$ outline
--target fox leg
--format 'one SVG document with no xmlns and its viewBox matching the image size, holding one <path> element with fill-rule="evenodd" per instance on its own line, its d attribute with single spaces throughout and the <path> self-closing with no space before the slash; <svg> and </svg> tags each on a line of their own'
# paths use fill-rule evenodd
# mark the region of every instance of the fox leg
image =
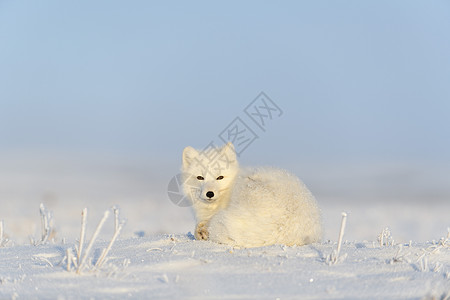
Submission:
<svg viewBox="0 0 450 300">
<path fill-rule="evenodd" d="M 207 222 L 199 222 L 196 227 L 195 234 L 195 238 L 198 240 L 207 240 L 209 236 L 209 233 L 207 229 Z"/>
</svg>

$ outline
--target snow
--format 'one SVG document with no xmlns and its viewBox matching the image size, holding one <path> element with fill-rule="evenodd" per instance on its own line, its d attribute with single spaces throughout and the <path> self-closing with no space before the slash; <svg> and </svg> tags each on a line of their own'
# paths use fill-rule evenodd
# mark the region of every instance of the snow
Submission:
<svg viewBox="0 0 450 300">
<path fill-rule="evenodd" d="M 399 246 L 381 246 L 371 242 L 347 242 L 342 247 L 341 254 L 347 254 L 346 259 L 333 265 L 326 264 L 325 258 L 335 246 L 332 242 L 298 247 L 273 246 L 250 249 L 236 249 L 210 242 L 194 241 L 192 235 L 155 235 L 149 237 L 124 239 L 116 243 L 106 265 L 99 270 L 85 271 L 79 275 L 72 271 L 67 271 L 64 261 L 66 249 L 74 245 L 52 244 L 40 246 L 19 246 L 0 249 L 1 260 L 0 265 L 0 298 L 51 298 L 55 299 L 98 298 L 159 298 L 182 299 L 196 298 L 213 299 L 223 298 L 282 299 L 299 297 L 303 299 L 370 298 L 418 298 L 444 295 L 450 289 L 450 250 L 448 245 L 433 252 L 438 246 L 432 243 L 416 243 L 404 245 L 399 255 Z M 97 250 L 94 259 L 98 258 L 98 250 L 106 247 L 107 241 L 96 245 Z M 428 261 L 426 266 L 417 261 L 423 253 Z"/>
<path fill-rule="evenodd" d="M 450 243 L 448 236 L 450 201 L 356 201 L 361 197 L 361 193 L 354 199 L 342 199 L 322 196 L 317 198 L 323 212 L 325 235 L 322 243 L 299 247 L 273 246 L 249 249 L 238 249 L 210 242 L 196 241 L 189 232 L 195 227 L 190 208 L 180 208 L 171 203 L 165 195 L 170 174 L 154 174 L 164 169 L 139 163 L 139 167 L 132 163 L 119 167 L 108 161 L 98 161 L 94 167 L 52 158 L 53 165 L 46 160 L 14 161 L 10 156 L 8 161 L 1 161 L 0 180 L 0 218 L 4 225 L 4 241 L 0 243 L 0 299 L 156 298 L 187 299 L 251 298 L 256 299 L 347 299 L 351 298 L 384 299 L 443 299 L 450 296 Z M 103 266 L 99 268 L 93 267 L 113 237 L 115 226 L 112 212 L 94 245 L 84 268 L 79 275 L 73 263 L 67 271 L 67 249 L 75 254 L 81 227 L 81 210 L 88 206 L 85 249 L 106 209 L 113 205 L 120 207 L 120 219 L 127 221 L 119 237 L 112 247 Z M 336 264 L 327 263 L 327 258 L 337 246 L 341 217 L 344 210 L 348 215 L 343 244 Z M 51 233 L 47 243 L 41 243 L 41 223 L 39 208 L 41 201 L 51 215 Z M 377 238 L 384 231 L 384 245 Z"/>
</svg>

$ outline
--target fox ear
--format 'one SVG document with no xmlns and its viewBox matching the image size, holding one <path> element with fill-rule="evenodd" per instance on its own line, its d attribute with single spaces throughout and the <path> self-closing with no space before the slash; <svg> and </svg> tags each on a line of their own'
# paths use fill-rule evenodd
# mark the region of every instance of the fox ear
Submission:
<svg viewBox="0 0 450 300">
<path fill-rule="evenodd" d="M 193 148 L 189 146 L 183 150 L 182 160 L 183 168 L 187 168 L 198 155 L 199 154 L 198 151 Z"/>
<path fill-rule="evenodd" d="M 236 154 L 234 146 L 232 143 L 233 142 L 229 142 L 224 146 L 222 151 L 225 156 L 226 156 L 228 161 L 231 162 L 235 161 L 236 159 Z"/>
</svg>

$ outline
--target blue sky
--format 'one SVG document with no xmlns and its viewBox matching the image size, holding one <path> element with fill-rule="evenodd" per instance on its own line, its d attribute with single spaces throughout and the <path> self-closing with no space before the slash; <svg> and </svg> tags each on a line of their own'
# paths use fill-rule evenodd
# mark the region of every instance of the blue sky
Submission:
<svg viewBox="0 0 450 300">
<path fill-rule="evenodd" d="M 115 1 L 0 1 L 0 151 L 87 152 L 178 158 L 185 145 L 202 147 L 217 136 L 236 116 L 244 116 L 243 110 L 262 90 L 283 109 L 283 115 L 271 123 L 266 132 L 255 129 L 260 138 L 248 148 L 245 159 L 276 163 L 295 159 L 311 161 L 358 159 L 368 161 L 408 159 L 426 161 L 450 161 L 450 1 L 288 1 L 281 3 L 265 1 L 225 2 L 220 3 L 204 1 L 185 2 Z"/>
</svg>

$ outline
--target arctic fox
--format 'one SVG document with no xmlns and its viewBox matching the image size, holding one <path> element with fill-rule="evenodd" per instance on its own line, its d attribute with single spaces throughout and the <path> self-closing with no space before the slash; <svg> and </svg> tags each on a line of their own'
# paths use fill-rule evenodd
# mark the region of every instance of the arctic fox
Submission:
<svg viewBox="0 0 450 300">
<path fill-rule="evenodd" d="M 314 197 L 304 184 L 294 175 L 284 170 L 273 168 L 240 169 L 237 160 L 233 144 L 229 143 L 222 147 L 206 153 L 187 146 L 183 151 L 182 168 L 184 179 L 183 190 L 185 194 L 192 202 L 197 222 L 195 233 L 195 238 L 199 240 L 206 240 L 241 247 L 256 247 L 276 244 L 293 245 L 302 245 L 320 241 L 322 233 L 321 224 L 321 214 Z"/>
</svg>

